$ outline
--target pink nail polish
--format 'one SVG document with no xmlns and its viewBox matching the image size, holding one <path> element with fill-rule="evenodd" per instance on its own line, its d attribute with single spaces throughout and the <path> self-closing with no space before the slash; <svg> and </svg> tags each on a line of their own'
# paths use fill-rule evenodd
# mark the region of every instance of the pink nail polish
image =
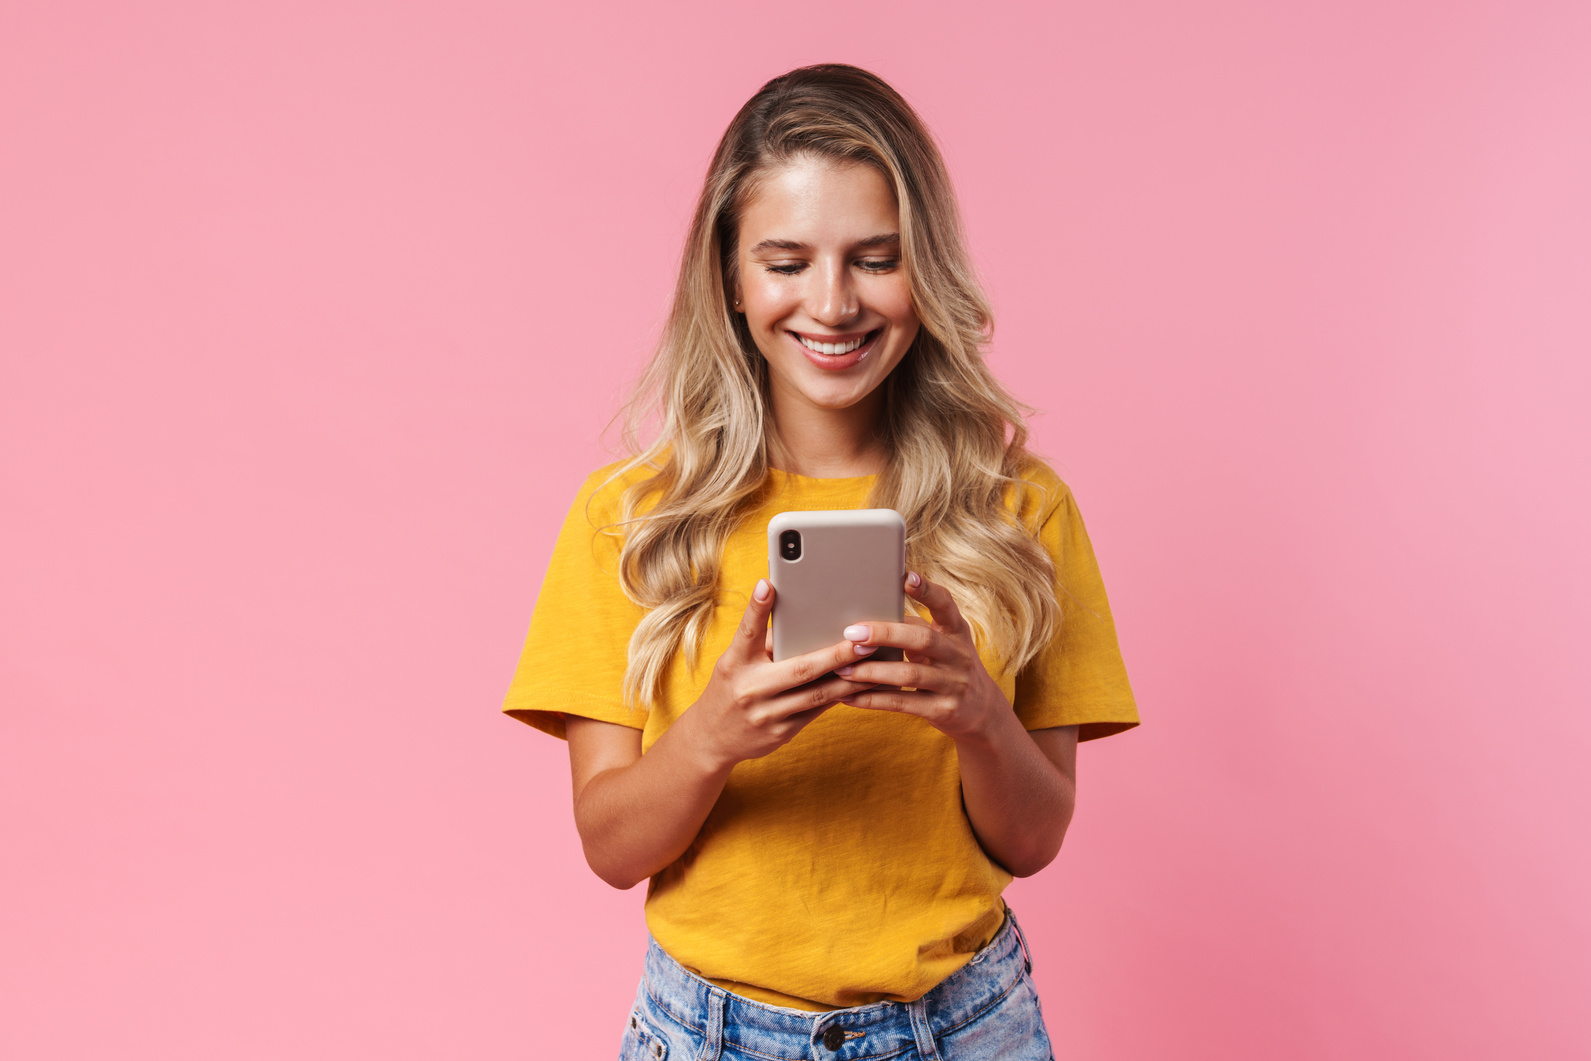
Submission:
<svg viewBox="0 0 1591 1061">
<path fill-rule="evenodd" d="M 835 672 L 838 675 L 842 677 L 848 677 L 853 673 L 855 668 L 854 665 L 849 665 L 838 668 Z"/>
<path fill-rule="evenodd" d="M 842 635 L 845 639 L 853 641 L 866 641 L 871 635 L 870 627 L 863 625 L 853 625 L 847 627 L 843 630 Z"/>
<path fill-rule="evenodd" d="M 877 646 L 866 646 L 858 644 L 854 646 L 854 651 L 859 655 L 868 655 L 876 651 Z"/>
</svg>

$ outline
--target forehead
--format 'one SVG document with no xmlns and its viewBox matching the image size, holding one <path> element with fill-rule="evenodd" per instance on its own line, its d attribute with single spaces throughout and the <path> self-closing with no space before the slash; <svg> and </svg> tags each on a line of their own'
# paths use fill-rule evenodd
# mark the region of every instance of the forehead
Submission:
<svg viewBox="0 0 1591 1061">
<path fill-rule="evenodd" d="M 898 211 L 893 191 L 885 177 L 874 166 L 805 157 L 762 174 L 740 217 L 740 246 L 747 249 L 763 239 L 795 241 L 818 247 L 828 244 L 845 244 L 898 230 Z"/>
</svg>

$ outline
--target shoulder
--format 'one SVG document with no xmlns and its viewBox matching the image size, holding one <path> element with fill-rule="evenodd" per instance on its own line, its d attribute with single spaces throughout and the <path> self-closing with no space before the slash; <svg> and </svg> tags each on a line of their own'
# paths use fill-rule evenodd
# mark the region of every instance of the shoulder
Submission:
<svg viewBox="0 0 1591 1061">
<path fill-rule="evenodd" d="M 616 572 L 618 559 L 623 547 L 628 495 L 632 487 L 656 473 L 649 466 L 638 466 L 632 458 L 607 464 L 589 473 L 584 479 L 564 519 L 554 550 L 551 572 L 572 565 L 569 570 L 589 573 L 591 563 L 606 573 Z"/>
<path fill-rule="evenodd" d="M 1071 507 L 1073 503 L 1070 489 L 1050 465 L 1038 457 L 1029 455 L 1016 481 L 1007 492 L 1007 506 L 1016 519 L 1035 533 L 1059 511 Z"/>
<path fill-rule="evenodd" d="M 582 512 L 595 527 L 607 527 L 622 520 L 625 498 L 632 487 L 656 476 L 660 469 L 657 463 L 641 458 L 625 458 L 602 466 L 588 474 L 582 484 L 576 497 L 572 512 Z"/>
</svg>

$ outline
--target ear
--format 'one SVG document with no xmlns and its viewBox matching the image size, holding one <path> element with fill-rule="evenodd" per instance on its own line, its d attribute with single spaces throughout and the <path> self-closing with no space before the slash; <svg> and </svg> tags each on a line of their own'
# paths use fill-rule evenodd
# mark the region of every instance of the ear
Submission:
<svg viewBox="0 0 1591 1061">
<path fill-rule="evenodd" d="M 738 277 L 732 286 L 733 288 L 731 295 L 733 308 L 735 312 L 744 314 L 743 304 L 743 294 Z"/>
</svg>

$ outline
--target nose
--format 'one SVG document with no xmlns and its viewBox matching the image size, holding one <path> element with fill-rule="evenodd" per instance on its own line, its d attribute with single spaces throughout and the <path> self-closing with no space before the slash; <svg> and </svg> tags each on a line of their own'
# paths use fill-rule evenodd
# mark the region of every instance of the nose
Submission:
<svg viewBox="0 0 1591 1061">
<path fill-rule="evenodd" d="M 828 327 L 837 328 L 858 315 L 860 311 L 859 300 L 855 291 L 849 271 L 843 262 L 831 262 L 813 270 L 816 285 L 809 298 L 808 313 L 816 322 Z"/>
</svg>

